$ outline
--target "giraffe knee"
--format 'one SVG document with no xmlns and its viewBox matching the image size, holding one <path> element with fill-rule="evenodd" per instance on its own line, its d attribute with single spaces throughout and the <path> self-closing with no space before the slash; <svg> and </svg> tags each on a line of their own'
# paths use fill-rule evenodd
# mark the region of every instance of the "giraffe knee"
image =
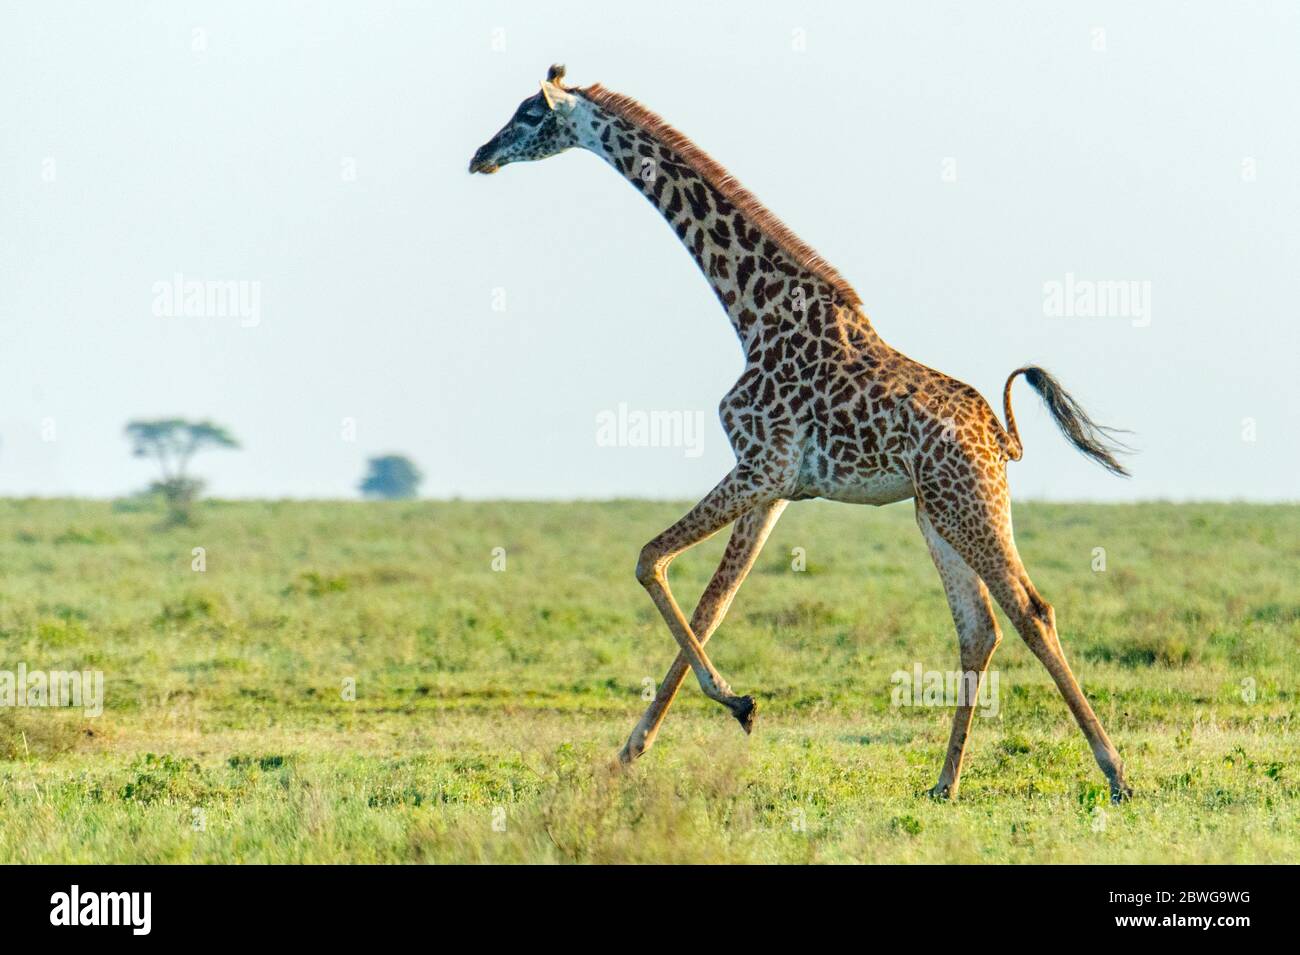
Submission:
<svg viewBox="0 0 1300 955">
<path fill-rule="evenodd" d="M 1055 633 L 1055 614 L 1052 605 L 1035 592 L 1029 592 L 1029 613 L 1031 620 L 1041 628 L 1049 633 Z"/>
<path fill-rule="evenodd" d="M 1031 589 L 1028 593 L 1017 624 L 1017 628 L 1026 642 L 1032 646 L 1036 644 L 1045 644 L 1048 648 L 1057 646 L 1055 615 L 1052 605 Z"/>
<path fill-rule="evenodd" d="M 1002 635 L 995 621 L 991 619 L 972 630 L 962 643 L 961 648 L 962 663 L 965 669 L 982 669 L 1001 643 Z"/>
<path fill-rule="evenodd" d="M 635 571 L 637 579 L 643 586 L 649 586 L 652 582 L 661 579 L 666 565 L 662 552 L 652 542 L 645 545 L 642 549 L 639 556 Z"/>
</svg>

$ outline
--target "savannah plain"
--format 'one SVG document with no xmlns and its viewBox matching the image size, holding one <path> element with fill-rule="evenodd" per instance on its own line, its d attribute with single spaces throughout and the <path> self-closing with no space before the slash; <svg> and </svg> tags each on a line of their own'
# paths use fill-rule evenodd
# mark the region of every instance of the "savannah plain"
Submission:
<svg viewBox="0 0 1300 955">
<path fill-rule="evenodd" d="M 1300 632 L 1300 508 L 1231 504 L 1017 505 L 1017 542 L 1038 588 L 1054 604 L 1067 656 L 1126 763 L 1135 798 L 1116 807 L 1055 686 L 1003 618 L 996 716 L 976 717 L 959 799 L 944 804 L 922 797 L 939 773 L 951 717 L 948 706 L 895 706 L 892 673 L 957 669 L 956 640 L 940 584 L 906 503 L 876 510 L 811 502 L 790 506 L 709 649 L 730 684 L 761 702 L 752 738 L 688 679 L 655 747 L 628 772 L 612 769 L 616 753 L 677 648 L 632 574 L 639 546 L 685 511 L 682 503 L 203 502 L 193 526 L 161 527 L 158 514 L 106 501 L 0 500 L 0 670 L 102 670 L 105 690 L 102 716 L 74 708 L 0 707 L 0 862 L 524 862 L 557 863 L 664 862 L 1293 862 L 1300 858 L 1297 672 Z M 688 613 L 722 551 L 724 534 L 678 559 L 669 578 Z"/>
</svg>

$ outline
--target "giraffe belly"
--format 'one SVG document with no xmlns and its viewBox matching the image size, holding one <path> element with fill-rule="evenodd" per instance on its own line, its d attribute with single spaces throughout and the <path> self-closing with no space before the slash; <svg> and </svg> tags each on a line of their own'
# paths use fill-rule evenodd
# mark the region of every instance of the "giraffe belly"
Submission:
<svg viewBox="0 0 1300 955">
<path fill-rule="evenodd" d="M 912 481 L 907 476 L 884 473 L 877 473 L 856 478 L 848 482 L 827 483 L 826 487 L 820 490 L 818 496 L 845 503 L 882 505 L 908 499 L 914 496 L 915 490 Z"/>
<path fill-rule="evenodd" d="M 798 482 L 798 498 L 820 497 L 846 503 L 881 505 L 892 503 L 914 497 L 915 491 L 912 479 L 901 469 L 882 469 L 874 467 L 836 467 L 828 462 L 823 468 L 822 461 L 828 456 L 821 448 L 809 448 L 802 461 Z"/>
</svg>

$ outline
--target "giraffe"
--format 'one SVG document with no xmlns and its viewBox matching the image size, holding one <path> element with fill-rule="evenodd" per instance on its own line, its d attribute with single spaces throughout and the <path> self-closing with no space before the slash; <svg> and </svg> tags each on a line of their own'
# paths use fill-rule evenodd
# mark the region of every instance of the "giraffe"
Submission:
<svg viewBox="0 0 1300 955">
<path fill-rule="evenodd" d="M 634 99 L 597 85 L 567 86 L 564 67 L 556 65 L 500 131 L 474 153 L 468 171 L 488 175 L 511 163 L 544 159 L 573 148 L 587 149 L 608 163 L 657 208 L 697 264 L 727 314 L 744 352 L 744 370 L 719 404 L 720 419 L 737 461 L 731 471 L 679 521 L 643 545 L 635 571 L 679 647 L 677 657 L 619 755 L 627 765 L 650 748 L 689 669 L 706 695 L 726 707 L 749 734 L 758 708 L 752 696 L 735 693 L 710 660 L 703 647 L 715 631 L 788 502 L 816 498 L 878 506 L 914 498 L 915 517 L 941 580 L 956 628 L 965 693 L 958 698 L 945 759 L 931 797 L 955 799 L 978 686 L 1001 637 L 991 601 L 996 600 L 1026 644 L 1050 674 L 1091 748 L 1116 802 L 1130 795 L 1121 759 L 1073 675 L 1061 647 L 1053 608 L 1032 584 L 1014 542 L 1005 466 L 1024 452 L 1011 407 L 1011 385 L 1021 375 L 1043 399 L 1058 426 L 1077 449 L 1116 474 L 1125 475 L 1112 430 L 1095 424 L 1052 375 L 1034 365 L 1013 370 L 1003 389 L 1005 428 L 976 389 L 916 362 L 884 343 L 869 320 L 859 297 L 841 275 L 695 144 Z M 666 571 L 675 556 L 734 524 L 722 560 L 688 621 L 671 592 Z"/>
</svg>

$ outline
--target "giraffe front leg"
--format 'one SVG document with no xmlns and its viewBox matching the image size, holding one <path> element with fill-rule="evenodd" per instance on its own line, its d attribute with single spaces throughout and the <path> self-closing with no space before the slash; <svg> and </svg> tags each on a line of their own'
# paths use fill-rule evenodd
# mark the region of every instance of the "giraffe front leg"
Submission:
<svg viewBox="0 0 1300 955">
<path fill-rule="evenodd" d="M 771 490 L 772 482 L 756 480 L 758 472 L 749 467 L 737 467 L 679 521 L 644 546 L 636 570 L 637 577 L 654 602 L 706 695 L 727 707 L 747 733 L 751 732 L 757 704 L 752 697 L 735 694 L 710 661 L 672 594 L 667 582 L 667 567 L 677 555 L 709 537 L 748 511 L 775 502 L 780 496 Z"/>
<path fill-rule="evenodd" d="M 690 622 L 690 629 L 703 647 L 724 617 L 736 593 L 752 568 L 764 544 L 788 502 L 780 500 L 751 510 L 737 519 L 722 560 L 701 597 Z M 620 760 L 625 764 L 630 763 L 651 747 L 662 723 L 690 667 L 690 663 L 685 653 L 679 651 L 678 655 L 658 689 L 654 699 L 634 728 L 620 754 Z"/>
</svg>

